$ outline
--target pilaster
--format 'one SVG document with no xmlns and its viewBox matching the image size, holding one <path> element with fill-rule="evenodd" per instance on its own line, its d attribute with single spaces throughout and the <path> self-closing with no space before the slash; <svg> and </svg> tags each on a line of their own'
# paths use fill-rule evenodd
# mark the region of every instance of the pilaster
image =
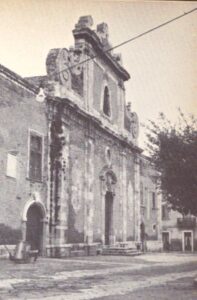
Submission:
<svg viewBox="0 0 197 300">
<path fill-rule="evenodd" d="M 160 190 L 158 188 L 157 191 L 157 199 L 156 197 L 157 201 L 157 237 L 158 241 L 162 241 L 162 213 L 161 209 L 162 205 L 162 194 Z"/>
<path fill-rule="evenodd" d="M 123 242 L 126 242 L 127 238 L 127 200 L 128 202 L 127 195 L 127 181 L 126 164 L 126 153 L 124 152 L 121 153 L 122 159 L 122 226 L 123 230 L 122 234 Z"/>
<path fill-rule="evenodd" d="M 102 243 L 104 246 L 105 242 L 105 203 L 106 187 L 104 178 L 100 178 L 100 190 L 101 196 L 100 194 L 101 198 L 101 237 Z"/>
<path fill-rule="evenodd" d="M 85 176 L 86 180 L 85 191 L 84 220 L 84 238 L 86 243 L 92 243 L 93 241 L 93 228 L 94 208 L 94 145 L 93 140 L 88 137 L 86 141 L 85 154 Z"/>
<path fill-rule="evenodd" d="M 124 87 L 122 82 L 121 81 L 118 85 L 117 90 L 118 88 L 118 94 L 119 110 L 118 125 L 119 127 L 121 132 L 125 131 L 124 130 L 124 118 L 125 110 L 124 112 L 125 106 L 125 92 Z"/>
<path fill-rule="evenodd" d="M 140 172 L 139 159 L 136 155 L 136 157 L 134 161 L 134 193 L 135 211 L 135 219 L 134 217 L 135 223 L 135 231 L 134 233 L 135 237 L 135 241 L 140 242 L 140 225 L 141 221 L 140 208 Z"/>
<path fill-rule="evenodd" d="M 84 86 L 83 88 L 84 92 L 84 96 L 83 98 L 85 102 L 85 109 L 88 111 L 92 112 L 93 110 L 93 96 L 94 72 L 94 60 L 89 60 L 91 61 L 86 62 L 84 69 Z M 89 58 L 89 56 L 87 55 L 85 55 L 85 60 Z"/>
<path fill-rule="evenodd" d="M 58 181 L 58 200 L 56 210 L 57 208 L 57 220 L 55 230 L 56 228 L 56 232 L 55 236 L 56 240 L 56 245 L 60 245 L 66 243 L 67 241 L 66 232 L 68 228 L 68 204 L 69 196 L 68 192 L 69 188 L 69 129 L 64 125 L 63 124 L 63 129 L 64 145 L 62 148 L 62 156 L 60 160 L 61 166 L 61 168 L 59 172 Z"/>
</svg>

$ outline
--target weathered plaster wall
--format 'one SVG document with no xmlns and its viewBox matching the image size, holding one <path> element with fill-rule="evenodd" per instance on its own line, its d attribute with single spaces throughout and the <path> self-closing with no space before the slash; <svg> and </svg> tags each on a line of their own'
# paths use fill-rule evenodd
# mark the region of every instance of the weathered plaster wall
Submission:
<svg viewBox="0 0 197 300">
<path fill-rule="evenodd" d="M 102 117 L 106 118 L 106 117 L 103 113 L 103 101 L 104 89 L 105 85 L 107 85 L 109 89 L 110 94 L 111 114 L 111 118 L 109 118 L 110 122 L 117 125 L 119 120 L 120 98 L 118 91 L 120 88 L 118 85 L 118 81 L 115 75 L 108 67 L 104 66 L 102 60 L 98 60 L 94 62 L 93 71 L 93 79 L 92 77 L 93 83 L 93 107 L 96 111 L 100 113 Z"/>
<path fill-rule="evenodd" d="M 154 240 L 161 239 L 160 232 L 160 221 L 162 221 L 158 219 L 158 215 L 159 211 L 161 205 L 159 196 L 156 187 L 155 175 L 155 171 L 151 165 L 148 161 L 142 160 L 143 163 L 141 164 L 140 173 L 140 178 L 141 188 L 143 188 L 143 203 L 144 204 L 140 203 L 141 209 L 140 208 L 141 214 L 141 222 L 143 222 L 145 226 L 145 232 L 147 236 L 146 239 L 149 240 Z M 152 197 L 152 193 L 155 193 L 155 207 L 153 207 Z"/>
<path fill-rule="evenodd" d="M 68 223 L 67 242 L 69 243 L 84 242 L 84 213 L 85 181 L 84 175 L 85 169 L 85 136 L 84 123 L 74 115 L 70 117 L 69 133 L 70 137 L 69 156 L 69 177 L 69 188 L 68 219 Z"/>
<path fill-rule="evenodd" d="M 45 112 L 45 105 L 35 101 L 35 95 L 17 83 L 0 75 L 0 108 L 1 112 L 0 123 L 0 201 L 1 205 L 0 218 L 0 222 L 8 225 L 14 228 L 19 228 L 21 225 L 21 221 L 24 207 L 26 202 L 31 199 L 31 195 L 35 192 L 40 195 L 40 199 L 46 205 L 47 194 L 46 189 L 47 172 L 46 171 L 47 165 L 46 161 L 47 155 L 47 126 Z M 37 131 L 44 137 L 44 155 L 43 178 L 42 182 L 33 182 L 28 179 L 28 141 L 29 129 Z M 16 154 L 17 160 L 17 171 L 16 178 L 6 177 L 7 154 L 12 152 Z"/>
<path fill-rule="evenodd" d="M 134 196 L 130 188 L 134 186 L 134 154 L 129 150 L 125 151 L 125 147 L 118 141 L 101 129 L 99 129 L 92 125 L 88 125 L 87 121 L 79 116 L 76 112 L 72 111 L 66 117 L 69 124 L 69 170 L 68 201 L 68 230 L 66 231 L 67 237 L 66 241 L 69 243 L 92 242 L 97 242 L 104 241 L 105 219 L 105 195 L 102 194 L 102 185 L 101 174 L 104 168 L 108 168 L 113 171 L 117 179 L 114 189 L 115 193 L 113 201 L 113 237 L 114 241 L 134 240 Z M 110 162 L 107 156 L 107 150 L 110 150 Z"/>
<path fill-rule="evenodd" d="M 127 155 L 127 191 L 126 189 L 127 197 L 127 209 L 126 207 L 127 214 L 127 240 L 129 241 L 133 241 L 135 238 L 135 221 L 136 217 L 135 212 L 135 196 L 134 191 L 135 191 L 134 172 L 134 167 L 135 155 L 129 151 Z"/>
</svg>

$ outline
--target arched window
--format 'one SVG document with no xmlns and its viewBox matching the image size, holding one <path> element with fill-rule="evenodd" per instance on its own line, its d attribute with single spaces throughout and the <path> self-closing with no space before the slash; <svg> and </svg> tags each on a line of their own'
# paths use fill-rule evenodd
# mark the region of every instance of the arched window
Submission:
<svg viewBox="0 0 197 300">
<path fill-rule="evenodd" d="M 110 105 L 110 99 L 109 90 L 107 86 L 105 86 L 104 93 L 103 109 L 103 113 L 107 116 L 109 117 L 111 116 Z"/>
</svg>

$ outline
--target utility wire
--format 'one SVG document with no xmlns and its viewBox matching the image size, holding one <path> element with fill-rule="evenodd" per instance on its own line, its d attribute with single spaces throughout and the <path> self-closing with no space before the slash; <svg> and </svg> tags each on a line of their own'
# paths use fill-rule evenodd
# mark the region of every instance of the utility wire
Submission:
<svg viewBox="0 0 197 300">
<path fill-rule="evenodd" d="M 139 38 L 156 30 L 169 24 L 170 23 L 175 21 L 195 11 L 197 8 L 195 8 L 178 16 L 152 28 L 146 31 L 131 38 L 115 46 L 110 48 L 103 51 L 103 53 L 106 53 L 111 51 L 115 49 L 133 41 Z M 82 64 L 94 59 L 95 58 L 99 56 L 97 55 L 93 55 L 95 56 L 89 57 L 89 58 L 82 61 L 71 66 L 61 70 L 62 71 L 52 73 L 51 75 L 54 75 L 59 74 L 66 71 L 71 69 Z"/>
</svg>

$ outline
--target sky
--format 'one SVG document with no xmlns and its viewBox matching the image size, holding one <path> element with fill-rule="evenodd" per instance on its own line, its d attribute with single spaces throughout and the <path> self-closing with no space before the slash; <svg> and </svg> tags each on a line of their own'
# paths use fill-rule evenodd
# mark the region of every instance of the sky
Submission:
<svg viewBox="0 0 197 300">
<path fill-rule="evenodd" d="M 0 63 L 23 77 L 27 76 L 46 75 L 45 63 L 49 49 L 62 47 L 67 48 L 74 44 L 72 31 L 80 16 L 85 15 L 92 15 L 94 22 L 93 28 L 102 21 L 109 25 L 109 42 L 115 46 L 137 35 L 173 18 L 197 7 L 197 3 L 186 1 L 132 1 L 60 0 L 0 0 L 0 39 L 1 43 L 0 52 Z M 177 118 L 177 108 L 180 107 L 184 113 L 197 113 L 196 97 L 197 59 L 197 42 L 196 37 L 197 19 L 196 11 L 174 22 L 132 42 L 118 48 L 113 52 L 122 54 L 123 64 L 132 77 L 126 84 L 126 101 L 131 102 L 132 110 L 137 112 L 141 123 L 146 124 L 149 119 L 156 121 L 160 112 L 165 113 L 168 118 L 174 122 Z M 144 147 L 145 133 L 141 127 L 140 146 Z"/>
</svg>

